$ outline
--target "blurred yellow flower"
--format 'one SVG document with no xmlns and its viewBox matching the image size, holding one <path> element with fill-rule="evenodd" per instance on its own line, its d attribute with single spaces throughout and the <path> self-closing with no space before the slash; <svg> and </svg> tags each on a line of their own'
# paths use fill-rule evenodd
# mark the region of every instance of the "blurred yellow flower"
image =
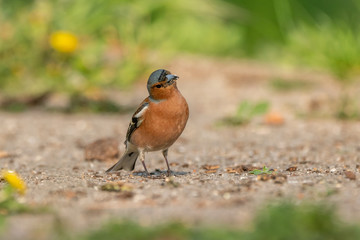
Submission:
<svg viewBox="0 0 360 240">
<path fill-rule="evenodd" d="M 17 174 L 13 171 L 7 170 L 3 170 L 2 173 L 2 177 L 6 182 L 10 184 L 10 186 L 17 190 L 20 194 L 24 194 L 26 190 L 26 185 L 24 181 L 20 178 L 18 174 Z"/>
<path fill-rule="evenodd" d="M 69 32 L 63 31 L 57 31 L 53 33 L 52 33 L 49 40 L 50 44 L 53 48 L 59 52 L 64 53 L 71 53 L 75 51 L 77 49 L 78 45 L 78 41 L 77 37 L 73 34 Z"/>
</svg>

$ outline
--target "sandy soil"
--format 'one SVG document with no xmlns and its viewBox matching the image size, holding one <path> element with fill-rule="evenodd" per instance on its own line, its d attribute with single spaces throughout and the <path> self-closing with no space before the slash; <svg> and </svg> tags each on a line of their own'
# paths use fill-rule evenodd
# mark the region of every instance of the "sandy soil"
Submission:
<svg viewBox="0 0 360 240">
<path fill-rule="evenodd" d="M 360 221 L 360 186 L 359 177 L 352 181 L 344 174 L 347 169 L 359 176 L 360 152 L 360 121 L 341 122 L 330 118 L 300 118 L 299 114 L 312 112 L 315 103 L 317 112 L 327 112 L 334 107 L 334 102 L 339 96 L 339 87 L 328 76 L 315 72 L 281 69 L 247 62 L 225 61 L 221 62 L 187 57 L 178 60 L 166 67 L 181 77 L 178 86 L 189 103 L 191 115 L 186 130 L 169 152 L 169 157 L 175 176 L 168 180 L 154 169 L 166 170 L 166 166 L 161 153 L 149 153 L 146 160 L 148 168 L 156 174 L 150 178 L 143 176 L 141 164 L 137 162 L 136 173 L 103 174 L 113 162 L 84 161 L 84 145 L 103 137 L 114 137 L 123 142 L 131 114 L 119 115 L 94 115 L 49 113 L 36 110 L 18 114 L 0 112 L 0 150 L 9 152 L 15 156 L 0 159 L 0 167 L 16 170 L 26 181 L 29 189 L 24 200 L 30 204 L 50 206 L 54 213 L 33 215 L 29 214 L 10 217 L 6 236 L 10 239 L 46 239 L 59 223 L 77 232 L 93 228 L 112 218 L 125 218 L 134 219 L 146 225 L 170 220 L 181 220 L 191 223 L 226 225 L 246 227 L 258 209 L 273 201 L 289 197 L 297 202 L 326 200 L 337 204 L 340 215 L 347 221 Z M 271 103 L 271 111 L 281 114 L 286 120 L 282 126 L 265 125 L 261 116 L 245 126 L 235 127 L 218 127 L 215 121 L 234 112 L 238 103 L 245 99 L 250 101 L 267 100 Z M 276 77 L 317 82 L 312 89 L 280 93 L 270 89 L 268 81 Z M 139 103 L 147 95 L 144 78 L 130 91 L 113 93 L 113 98 L 122 103 L 129 104 Z M 229 173 L 227 168 L 240 165 L 266 166 L 277 170 L 278 178 L 262 180 L 246 171 Z M 132 189 L 131 193 L 101 191 L 101 185 L 114 181 L 120 181 Z M 207 165 L 220 165 L 213 173 L 203 168 Z M 285 171 L 292 166 L 297 166 L 296 171 Z"/>
</svg>

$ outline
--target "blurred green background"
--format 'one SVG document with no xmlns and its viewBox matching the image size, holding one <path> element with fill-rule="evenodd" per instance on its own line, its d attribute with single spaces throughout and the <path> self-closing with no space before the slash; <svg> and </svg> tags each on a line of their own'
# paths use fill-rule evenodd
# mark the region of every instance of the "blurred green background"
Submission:
<svg viewBox="0 0 360 240">
<path fill-rule="evenodd" d="M 330 1 L 322 0 L 225 0 L 175 0 L 171 1 L 159 0 L 110 0 L 106 1 L 94 0 L 46 0 L 0 0 L 0 88 L 3 95 L 37 94 L 48 91 L 78 93 L 95 89 L 118 88 L 125 88 L 141 77 L 145 78 L 154 66 L 165 64 L 178 55 L 188 53 L 214 57 L 251 58 L 283 64 L 298 65 L 326 70 L 344 83 L 351 82 L 360 70 L 360 43 L 359 38 L 360 0 L 334 0 Z"/>
</svg>

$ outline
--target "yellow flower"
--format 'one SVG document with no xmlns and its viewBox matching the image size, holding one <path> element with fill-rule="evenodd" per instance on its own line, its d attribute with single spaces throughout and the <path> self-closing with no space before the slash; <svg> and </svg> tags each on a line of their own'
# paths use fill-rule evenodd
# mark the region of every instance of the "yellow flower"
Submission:
<svg viewBox="0 0 360 240">
<path fill-rule="evenodd" d="M 5 181 L 10 184 L 10 186 L 17 190 L 20 194 L 24 194 L 26 190 L 26 185 L 24 181 L 13 171 L 7 170 L 3 170 L 2 172 L 2 176 Z"/>
<path fill-rule="evenodd" d="M 50 44 L 53 48 L 59 52 L 64 53 L 71 53 L 75 51 L 77 49 L 78 45 L 78 41 L 77 37 L 73 34 L 69 32 L 63 31 L 57 31 L 53 33 L 52 33 L 49 40 Z"/>
</svg>

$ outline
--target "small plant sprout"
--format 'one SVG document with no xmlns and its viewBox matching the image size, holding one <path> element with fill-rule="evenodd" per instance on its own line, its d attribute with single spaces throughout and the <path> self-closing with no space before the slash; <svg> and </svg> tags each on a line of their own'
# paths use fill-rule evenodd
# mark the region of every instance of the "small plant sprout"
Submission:
<svg viewBox="0 0 360 240">
<path fill-rule="evenodd" d="M 273 170 L 268 168 L 265 166 L 264 165 L 263 169 L 255 169 L 249 172 L 251 174 L 257 175 L 266 174 L 272 174 L 274 171 Z"/>
<path fill-rule="evenodd" d="M 256 103 L 252 103 L 248 101 L 242 101 L 238 106 L 237 110 L 235 115 L 223 118 L 220 122 L 221 125 L 232 125 L 234 126 L 246 124 L 250 122 L 254 117 L 263 115 L 267 113 L 270 105 L 269 102 L 265 101 L 261 101 Z"/>
</svg>

